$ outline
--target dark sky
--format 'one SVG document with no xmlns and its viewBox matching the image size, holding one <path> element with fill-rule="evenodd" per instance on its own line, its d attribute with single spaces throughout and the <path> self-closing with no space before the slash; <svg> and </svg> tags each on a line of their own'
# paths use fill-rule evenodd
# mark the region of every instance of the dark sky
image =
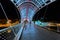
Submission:
<svg viewBox="0 0 60 40">
<path fill-rule="evenodd" d="M 45 21 L 51 21 L 56 22 L 60 22 L 60 1 L 58 0 L 56 1 L 51 4 L 50 4 L 37 12 L 34 17 L 35 20 L 41 20 L 39 19 L 44 18 Z M 44 16 L 45 13 L 45 18 Z"/>
<path fill-rule="evenodd" d="M 5 16 L 1 8 L 1 5 L 0 7 L 0 19 L 5 18 Z"/>
<path fill-rule="evenodd" d="M 11 3 L 13 2 L 6 0 L 0 0 L 1 3 L 5 11 L 7 16 L 8 16 L 9 19 L 18 19 L 19 17 L 17 16 L 21 16 L 20 15 L 17 9 L 14 5 L 14 4 Z M 3 18 L 5 18 L 5 16 L 2 10 L 1 10 L 1 6 L 0 8 L 1 12 L 0 10 L 0 19 Z"/>
</svg>

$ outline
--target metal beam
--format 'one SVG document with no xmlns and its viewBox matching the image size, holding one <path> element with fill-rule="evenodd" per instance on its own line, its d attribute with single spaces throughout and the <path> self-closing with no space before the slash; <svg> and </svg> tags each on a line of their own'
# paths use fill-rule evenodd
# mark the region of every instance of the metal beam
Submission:
<svg viewBox="0 0 60 40">
<path fill-rule="evenodd" d="M 2 4 L 0 2 L 0 5 L 2 9 L 7 20 L 8 22 L 8 18 L 4 9 L 3 8 Z"/>
</svg>

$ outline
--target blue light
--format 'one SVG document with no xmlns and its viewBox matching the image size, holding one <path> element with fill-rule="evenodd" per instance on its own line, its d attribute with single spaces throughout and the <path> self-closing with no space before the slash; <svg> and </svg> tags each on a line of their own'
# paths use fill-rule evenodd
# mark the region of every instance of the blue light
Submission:
<svg viewBox="0 0 60 40">
<path fill-rule="evenodd" d="M 38 20 L 39 21 L 35 21 L 35 24 L 40 26 L 41 22 Z"/>
<path fill-rule="evenodd" d="M 21 18 L 26 18 L 26 8 L 22 8 L 21 13 Z"/>
<path fill-rule="evenodd" d="M 24 19 L 22 18 L 26 19 L 26 17 L 31 21 L 35 13 L 35 10 L 29 7 L 28 14 L 26 14 L 27 7 L 25 7 L 20 10 L 21 12 L 21 18 Z"/>
<path fill-rule="evenodd" d="M 39 21 L 35 21 L 35 24 L 41 27 L 45 27 L 49 25 L 48 24 L 47 22 L 42 22 L 38 20 Z"/>
<path fill-rule="evenodd" d="M 34 10 L 30 8 L 29 7 L 29 12 L 28 16 L 31 21 L 34 14 Z"/>
</svg>

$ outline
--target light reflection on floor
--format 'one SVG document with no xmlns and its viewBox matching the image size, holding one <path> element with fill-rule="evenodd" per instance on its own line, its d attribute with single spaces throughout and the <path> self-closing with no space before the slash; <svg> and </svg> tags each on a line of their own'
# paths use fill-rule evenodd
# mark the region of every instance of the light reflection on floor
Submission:
<svg viewBox="0 0 60 40">
<path fill-rule="evenodd" d="M 30 24 L 31 23 L 27 23 L 25 29 L 24 27 L 25 32 L 24 33 L 30 32 L 34 33 L 35 32 L 34 23 Z M 33 30 L 32 31 L 32 29 L 33 29 Z"/>
<path fill-rule="evenodd" d="M 25 28 L 22 35 L 21 40 L 60 40 L 59 36 L 60 37 L 60 34 L 58 34 L 51 31 L 45 30 L 40 28 L 40 27 L 36 26 L 35 28 L 34 23 L 30 24 L 30 23 L 28 23 L 26 24 L 26 29 Z M 37 27 L 37 28 L 36 28 Z"/>
</svg>

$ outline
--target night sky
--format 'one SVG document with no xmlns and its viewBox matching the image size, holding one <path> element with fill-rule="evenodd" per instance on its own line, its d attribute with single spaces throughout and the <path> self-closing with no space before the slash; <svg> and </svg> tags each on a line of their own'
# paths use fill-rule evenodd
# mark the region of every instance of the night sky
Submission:
<svg viewBox="0 0 60 40">
<path fill-rule="evenodd" d="M 1 3 L 5 11 L 8 18 L 11 19 L 18 19 L 20 15 L 17 9 L 14 5 L 14 4 L 11 3 L 13 2 L 6 0 L 0 0 Z M 0 19 L 5 19 L 6 18 L 2 10 L 1 9 L 1 5 L 0 8 Z"/>
<path fill-rule="evenodd" d="M 33 20 L 41 20 L 39 19 L 44 18 L 44 21 L 49 21 L 56 22 L 60 22 L 60 1 L 58 0 L 56 1 L 51 4 L 50 4 L 37 12 L 33 18 Z M 45 16 L 44 17 L 44 15 L 45 15 Z"/>
<path fill-rule="evenodd" d="M 0 19 L 5 18 L 5 16 L 2 10 L 1 9 L 1 5 L 0 8 Z"/>
</svg>

